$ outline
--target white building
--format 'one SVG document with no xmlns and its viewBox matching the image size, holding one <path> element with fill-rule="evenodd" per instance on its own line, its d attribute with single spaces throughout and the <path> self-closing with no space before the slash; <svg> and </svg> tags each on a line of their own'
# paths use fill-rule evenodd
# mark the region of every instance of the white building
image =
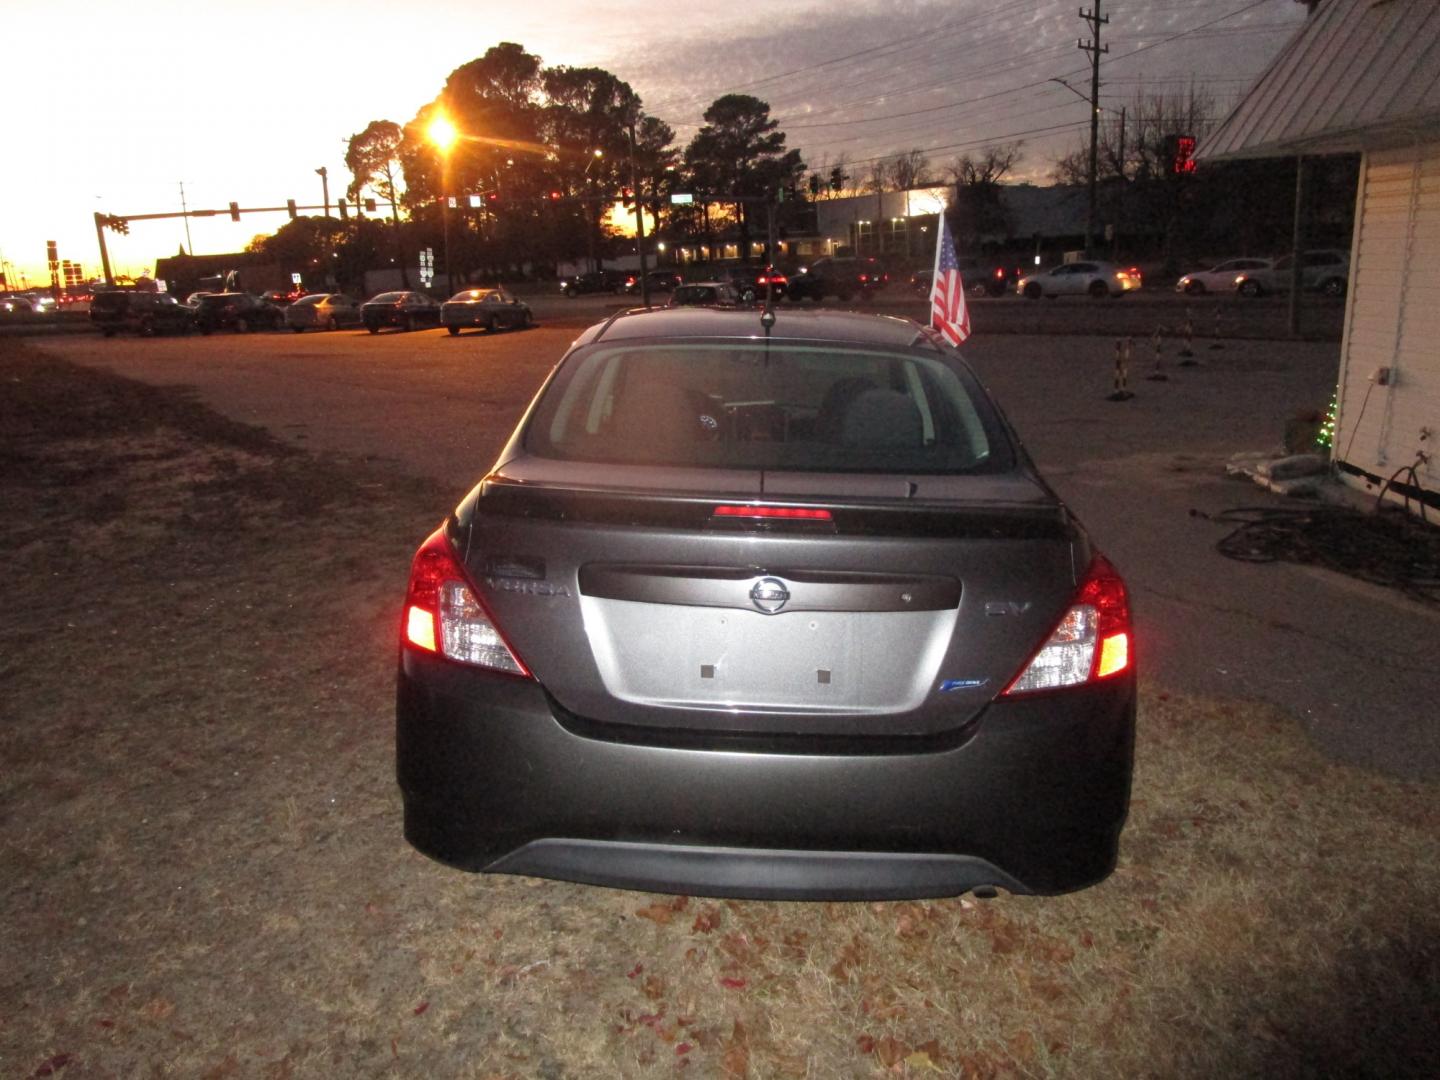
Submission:
<svg viewBox="0 0 1440 1080">
<path fill-rule="evenodd" d="M 1376 492 L 1389 483 L 1385 496 L 1440 509 L 1440 303 L 1440 4 L 1433 0 L 1320 0 L 1301 29 L 1217 130 L 1200 147 L 1199 157 L 1209 159 L 1361 153 L 1362 159 L 1338 385 L 1333 457 L 1346 482 Z"/>
</svg>

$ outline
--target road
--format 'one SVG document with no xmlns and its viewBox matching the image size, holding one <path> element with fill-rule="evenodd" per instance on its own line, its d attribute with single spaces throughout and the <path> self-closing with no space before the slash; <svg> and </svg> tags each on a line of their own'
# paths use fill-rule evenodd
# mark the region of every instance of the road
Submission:
<svg viewBox="0 0 1440 1080">
<path fill-rule="evenodd" d="M 1327 572 L 1290 565 L 1246 565 L 1219 557 L 1213 545 L 1224 530 L 1189 513 L 1285 501 L 1223 475 L 1223 463 L 1233 452 L 1276 447 L 1287 419 L 1300 410 L 1325 408 L 1334 387 L 1339 352 L 1337 343 L 1223 340 L 1217 351 L 1197 342 L 1200 367 L 1178 368 L 1175 342 L 1162 345 L 1161 382 L 1144 378 L 1155 370 L 1148 339 L 1137 342 L 1130 402 L 1110 402 L 1114 337 L 977 334 L 963 351 L 1014 421 L 1039 465 L 1131 582 L 1135 596 L 1141 669 L 1154 684 L 1175 692 L 1274 702 L 1298 718 L 1321 746 L 1337 758 L 1409 777 L 1440 776 L 1440 745 L 1432 716 L 1438 687 L 1431 657 L 1440 614 L 1383 589 Z M 536 304 L 541 325 L 531 331 L 450 337 L 442 332 L 227 335 L 145 340 L 68 336 L 37 339 L 48 352 L 156 384 L 193 387 L 204 404 L 312 450 L 382 459 L 451 487 L 457 500 L 489 466 L 534 391 L 580 329 L 612 308 L 611 297 Z M 1062 318 L 1093 319 L 1091 301 L 1053 304 Z"/>
</svg>

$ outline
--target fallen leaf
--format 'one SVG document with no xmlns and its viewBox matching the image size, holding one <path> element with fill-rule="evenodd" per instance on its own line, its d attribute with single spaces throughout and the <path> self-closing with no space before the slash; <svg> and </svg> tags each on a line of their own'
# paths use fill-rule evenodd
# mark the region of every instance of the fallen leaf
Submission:
<svg viewBox="0 0 1440 1080">
<path fill-rule="evenodd" d="M 665 983 L 663 979 L 654 975 L 647 975 L 643 981 L 641 989 L 643 994 L 652 1000 L 657 1000 L 664 996 L 665 990 Z"/>
<path fill-rule="evenodd" d="M 667 925 L 672 919 L 676 910 L 668 904 L 664 903 L 655 903 L 637 910 L 635 914 L 641 917 L 652 921 L 658 925 Z"/>
<path fill-rule="evenodd" d="M 720 910 L 706 905 L 697 913 L 692 928 L 692 932 L 709 933 L 717 927 L 721 920 Z"/>
<path fill-rule="evenodd" d="M 161 1020 L 171 1015 L 175 1009 L 174 1003 L 161 997 L 157 997 L 152 999 L 140 1008 L 140 1012 L 148 1018 L 155 1020 Z"/>
<path fill-rule="evenodd" d="M 862 1054 L 868 1055 L 874 1052 L 876 1041 L 873 1037 L 867 1034 L 862 1034 L 857 1039 L 857 1046 Z"/>
<path fill-rule="evenodd" d="M 40 1065 L 31 1076 L 36 1077 L 50 1076 L 70 1063 L 72 1059 L 70 1054 L 62 1053 L 54 1056 Z"/>
<path fill-rule="evenodd" d="M 887 1034 L 875 1042 L 874 1049 L 875 1055 L 880 1062 L 887 1067 L 894 1066 L 906 1058 L 909 1052 L 907 1046 Z"/>
<path fill-rule="evenodd" d="M 677 1044 L 675 1048 L 676 1055 L 684 1055 L 690 1053 L 693 1048 L 692 1044 L 687 1042 Z"/>
<path fill-rule="evenodd" d="M 719 982 L 723 987 L 731 989 L 742 989 L 746 987 L 748 981 L 743 978 L 725 977 L 720 977 Z"/>
<path fill-rule="evenodd" d="M 644 971 L 643 963 L 637 963 L 632 970 L 626 973 L 626 977 L 633 980 Z"/>
<path fill-rule="evenodd" d="M 426 1012 L 429 1007 L 428 999 L 420 1002 L 413 1010 L 413 1015 L 419 1016 Z"/>
<path fill-rule="evenodd" d="M 733 1023 L 731 1034 L 724 1042 L 725 1047 L 721 1059 L 721 1070 L 726 1077 L 742 1078 L 748 1075 L 749 1054 L 748 1033 L 742 1022 L 737 1019 Z"/>
<path fill-rule="evenodd" d="M 917 1050 L 909 1054 L 904 1060 L 906 1065 L 912 1069 L 926 1069 L 938 1072 L 940 1068 L 925 1051 Z"/>
</svg>

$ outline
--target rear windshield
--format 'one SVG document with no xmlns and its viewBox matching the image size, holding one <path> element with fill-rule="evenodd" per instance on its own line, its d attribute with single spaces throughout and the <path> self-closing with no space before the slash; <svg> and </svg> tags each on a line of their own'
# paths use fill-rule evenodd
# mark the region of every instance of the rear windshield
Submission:
<svg viewBox="0 0 1440 1080">
<path fill-rule="evenodd" d="M 1015 460 L 999 419 L 967 371 L 936 356 L 814 344 L 786 344 L 767 348 L 748 343 L 664 343 L 597 345 L 571 355 L 547 390 L 525 432 L 525 448 L 536 456 L 578 461 L 790 471 L 952 473 L 1006 470 Z"/>
<path fill-rule="evenodd" d="M 371 298 L 370 303 L 394 303 L 403 299 L 407 294 L 403 292 L 390 292 L 380 294 Z"/>
</svg>

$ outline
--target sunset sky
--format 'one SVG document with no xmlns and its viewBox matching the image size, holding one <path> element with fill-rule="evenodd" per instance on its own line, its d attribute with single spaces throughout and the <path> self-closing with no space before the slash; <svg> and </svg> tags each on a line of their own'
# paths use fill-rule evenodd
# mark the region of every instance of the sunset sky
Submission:
<svg viewBox="0 0 1440 1080">
<path fill-rule="evenodd" d="M 0 206 L 0 261 L 35 284 L 46 284 L 45 240 L 58 240 L 61 255 L 98 274 L 99 255 L 91 214 L 179 211 L 181 181 L 190 209 L 321 202 L 320 165 L 330 170 L 332 198 L 345 189 L 344 142 L 375 118 L 406 122 L 438 92 L 449 72 L 502 40 L 518 42 L 548 65 L 599 65 L 631 83 L 651 113 L 672 124 L 682 145 L 694 134 L 709 101 L 729 91 L 749 93 L 768 101 L 790 141 L 816 167 L 842 153 L 861 170 L 872 157 L 919 146 L 939 165 L 991 143 L 1025 140 L 1021 174 L 1045 183 L 1054 157 L 1079 144 L 1087 106 L 1052 77 L 1088 91 L 1088 60 L 1075 41 L 1091 36 L 1074 0 L 852 0 L 844 5 L 797 0 L 781 5 L 620 5 L 572 0 L 480 5 L 446 0 L 406 7 L 374 0 L 211 3 L 7 0 L 0 52 L 11 144 Z M 1206 90 L 1221 110 L 1242 93 L 1304 17 L 1303 4 L 1281 0 L 1100 0 L 1110 54 L 1102 68 L 1102 103 L 1118 108 L 1143 92 Z M 134 224 L 129 237 L 111 236 L 114 270 L 141 274 L 186 243 L 185 223 L 179 220 Z M 285 222 L 281 214 L 190 221 L 192 248 L 199 253 L 233 251 Z"/>
</svg>

